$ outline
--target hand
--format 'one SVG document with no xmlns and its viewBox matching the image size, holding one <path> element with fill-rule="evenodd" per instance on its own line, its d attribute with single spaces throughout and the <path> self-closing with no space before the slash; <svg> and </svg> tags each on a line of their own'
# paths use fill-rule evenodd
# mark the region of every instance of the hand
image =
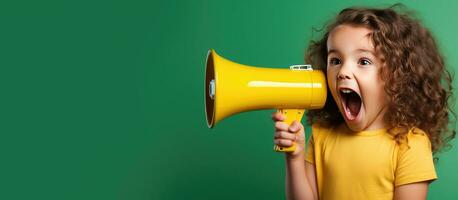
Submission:
<svg viewBox="0 0 458 200">
<path fill-rule="evenodd" d="M 281 147 L 289 147 L 296 143 L 296 150 L 293 152 L 285 152 L 287 159 L 301 159 L 303 160 L 305 156 L 304 153 L 305 137 L 305 133 L 303 125 L 299 122 L 295 121 L 290 125 L 283 122 L 286 118 L 282 113 L 278 112 L 274 112 L 272 115 L 272 119 L 275 123 L 275 127 L 274 142 L 277 145 Z"/>
</svg>

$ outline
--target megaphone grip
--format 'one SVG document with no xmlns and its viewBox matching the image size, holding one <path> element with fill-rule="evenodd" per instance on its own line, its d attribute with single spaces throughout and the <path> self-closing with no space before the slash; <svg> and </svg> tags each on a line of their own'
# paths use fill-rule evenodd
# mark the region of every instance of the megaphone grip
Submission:
<svg viewBox="0 0 458 200">
<path fill-rule="evenodd" d="M 283 121 L 289 125 L 291 125 L 295 120 L 299 122 L 300 122 L 302 118 L 305 111 L 305 109 L 278 109 L 277 111 L 282 113 L 287 118 Z M 293 143 L 293 145 L 289 147 L 281 147 L 277 145 L 274 146 L 274 151 L 279 152 L 294 152 L 296 149 L 296 143 Z"/>
</svg>

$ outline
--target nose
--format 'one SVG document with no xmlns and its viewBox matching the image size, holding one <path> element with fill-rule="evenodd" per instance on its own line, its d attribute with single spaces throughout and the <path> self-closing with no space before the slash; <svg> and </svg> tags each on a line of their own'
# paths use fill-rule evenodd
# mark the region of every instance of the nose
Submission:
<svg viewBox="0 0 458 200">
<path fill-rule="evenodd" d="M 343 65 L 342 66 L 339 71 L 337 75 L 337 79 L 342 80 L 347 79 L 351 79 L 351 74 L 352 74 L 349 66 Z"/>
<path fill-rule="evenodd" d="M 350 76 L 345 74 L 339 73 L 338 75 L 338 79 L 350 79 Z"/>
</svg>

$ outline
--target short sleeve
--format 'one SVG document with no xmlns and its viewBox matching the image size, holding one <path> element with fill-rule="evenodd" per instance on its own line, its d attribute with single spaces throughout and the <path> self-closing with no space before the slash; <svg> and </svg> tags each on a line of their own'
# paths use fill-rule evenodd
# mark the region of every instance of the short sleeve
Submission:
<svg viewBox="0 0 458 200">
<path fill-rule="evenodd" d="M 315 156 L 314 152 L 315 146 L 315 139 L 314 135 L 316 135 L 318 128 L 316 124 L 312 126 L 312 133 L 310 134 L 306 149 L 306 156 L 305 161 L 310 162 L 308 163 L 314 164 L 315 162 Z"/>
<path fill-rule="evenodd" d="M 431 181 L 437 179 L 437 177 L 434 165 L 432 154 L 431 145 L 430 141 L 424 132 L 414 134 L 410 132 L 407 137 L 407 141 L 408 147 L 400 148 L 398 156 L 396 169 L 395 174 L 395 186 L 398 186 L 411 183 L 426 181 Z"/>
</svg>

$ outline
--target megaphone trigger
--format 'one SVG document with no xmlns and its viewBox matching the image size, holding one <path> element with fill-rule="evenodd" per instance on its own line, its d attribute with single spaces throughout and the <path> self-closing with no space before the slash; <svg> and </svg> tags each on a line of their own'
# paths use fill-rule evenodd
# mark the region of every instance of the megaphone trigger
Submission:
<svg viewBox="0 0 458 200">
<path fill-rule="evenodd" d="M 283 121 L 286 123 L 289 125 L 290 125 L 295 121 L 296 121 L 300 122 L 302 118 L 305 111 L 305 109 L 278 109 L 277 112 L 281 112 L 287 118 Z M 279 152 L 294 152 L 296 149 L 296 145 L 294 142 L 293 145 L 289 147 L 281 147 L 277 145 L 274 145 L 274 151 Z"/>
</svg>

